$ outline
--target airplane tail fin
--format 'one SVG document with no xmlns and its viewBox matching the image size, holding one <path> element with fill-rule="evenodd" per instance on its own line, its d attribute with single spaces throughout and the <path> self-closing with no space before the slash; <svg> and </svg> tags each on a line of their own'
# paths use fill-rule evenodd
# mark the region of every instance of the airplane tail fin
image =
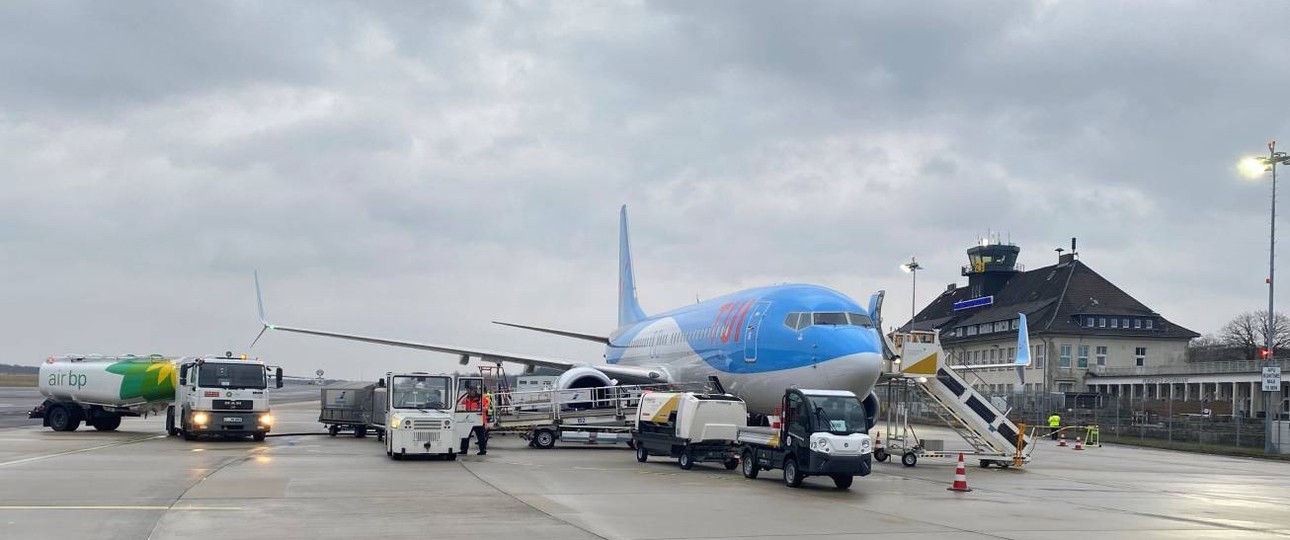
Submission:
<svg viewBox="0 0 1290 540">
<path fill-rule="evenodd" d="M 645 314 L 638 303 L 634 279 L 634 272 L 630 252 L 626 204 L 620 208 L 620 247 L 618 323 L 620 327 L 629 325 L 645 318 Z"/>
</svg>

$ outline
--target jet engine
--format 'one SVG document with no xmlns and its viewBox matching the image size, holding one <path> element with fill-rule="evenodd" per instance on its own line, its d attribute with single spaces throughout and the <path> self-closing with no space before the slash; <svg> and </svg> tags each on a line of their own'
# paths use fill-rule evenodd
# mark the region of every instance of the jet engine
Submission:
<svg viewBox="0 0 1290 540">
<path fill-rule="evenodd" d="M 872 430 L 877 423 L 879 416 L 880 403 L 876 392 L 872 392 L 862 401 L 862 405 L 865 411 L 866 421 L 866 426 L 868 430 Z"/>
<path fill-rule="evenodd" d="M 593 368 L 584 366 L 573 368 L 563 373 L 556 382 L 556 389 L 561 390 L 590 389 L 614 386 L 615 382 L 602 372 Z M 570 400 L 564 404 L 574 409 L 583 409 L 593 407 L 596 399 L 603 399 L 604 396 L 591 395 L 595 390 L 577 393 L 561 392 Z"/>
</svg>

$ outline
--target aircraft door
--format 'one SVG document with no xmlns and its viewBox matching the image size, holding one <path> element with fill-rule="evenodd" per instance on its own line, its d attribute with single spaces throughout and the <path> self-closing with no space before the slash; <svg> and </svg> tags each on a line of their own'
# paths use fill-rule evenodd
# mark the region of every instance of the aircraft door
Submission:
<svg viewBox="0 0 1290 540">
<path fill-rule="evenodd" d="M 749 363 L 756 362 L 758 356 L 759 340 L 759 329 L 771 303 L 767 299 L 756 303 L 751 309 L 746 323 L 744 343 L 745 343 L 745 361 Z"/>
</svg>

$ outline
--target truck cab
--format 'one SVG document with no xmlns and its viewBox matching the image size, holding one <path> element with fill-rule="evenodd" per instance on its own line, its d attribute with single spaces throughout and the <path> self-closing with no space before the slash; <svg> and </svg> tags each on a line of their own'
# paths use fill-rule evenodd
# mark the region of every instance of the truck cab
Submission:
<svg viewBox="0 0 1290 540">
<path fill-rule="evenodd" d="M 201 436 L 221 436 L 250 437 L 261 442 L 272 429 L 273 420 L 268 401 L 269 374 L 270 368 L 257 359 L 242 355 L 235 358 L 230 351 L 223 356 L 208 356 L 182 359 L 179 363 L 178 384 L 175 388 L 175 400 L 167 409 L 166 427 L 169 435 L 181 435 L 189 441 Z M 274 385 L 278 388 L 282 388 L 282 369 L 276 368 Z"/>
<path fill-rule="evenodd" d="M 853 392 L 833 390 L 808 390 L 792 388 L 787 390 L 782 402 L 783 420 L 778 428 L 770 431 L 748 428 L 740 433 L 744 476 L 754 479 L 760 470 L 783 469 L 785 485 L 796 488 L 807 476 L 830 476 L 840 489 L 849 488 L 854 477 L 869 475 L 872 467 L 872 438 L 868 435 L 869 417 L 864 406 Z"/>
<path fill-rule="evenodd" d="M 454 435 L 456 426 L 454 414 L 458 383 L 451 375 L 432 375 L 420 372 L 406 373 L 387 373 L 384 400 L 385 417 L 384 436 L 388 456 L 399 461 L 409 455 L 423 455 L 442 456 L 451 460 L 456 458 L 456 449 L 459 439 Z"/>
</svg>

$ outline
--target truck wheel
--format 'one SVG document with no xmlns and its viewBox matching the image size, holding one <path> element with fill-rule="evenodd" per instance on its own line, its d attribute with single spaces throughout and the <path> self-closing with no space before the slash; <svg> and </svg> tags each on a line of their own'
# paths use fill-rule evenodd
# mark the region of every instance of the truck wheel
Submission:
<svg viewBox="0 0 1290 540">
<path fill-rule="evenodd" d="M 184 440 L 189 441 L 197 440 L 197 436 L 191 432 L 186 430 L 182 430 L 181 433 Z"/>
<path fill-rule="evenodd" d="M 339 425 L 332 425 L 328 427 L 328 433 L 330 437 L 336 437 L 339 432 Z"/>
<path fill-rule="evenodd" d="M 686 470 L 691 470 L 694 464 L 693 459 L 689 450 L 685 448 L 681 453 L 679 457 L 678 463 L 681 469 Z"/>
<path fill-rule="evenodd" d="M 95 419 L 92 423 L 92 426 L 99 431 L 115 431 L 120 425 L 122 420 L 121 416 L 112 414 Z"/>
<path fill-rule="evenodd" d="M 910 452 L 902 455 L 901 460 L 903 465 L 907 467 L 914 467 L 917 462 L 917 454 Z"/>
<path fill-rule="evenodd" d="M 377 430 L 377 438 L 378 442 L 384 442 L 385 440 L 385 433 L 383 429 L 379 430 Z"/>
<path fill-rule="evenodd" d="M 56 405 L 48 411 L 47 416 L 50 427 L 54 430 L 68 432 L 74 431 L 79 427 L 80 421 L 67 406 L 60 405 Z"/>
<path fill-rule="evenodd" d="M 636 458 L 638 462 L 645 463 L 648 459 L 648 452 L 642 444 L 636 443 Z"/>
<path fill-rule="evenodd" d="M 881 448 L 874 450 L 873 455 L 876 460 L 880 462 L 886 462 L 890 458 L 890 454 L 884 449 Z"/>
<path fill-rule="evenodd" d="M 395 460 L 403 460 L 404 456 L 404 452 L 399 452 L 397 453 L 392 453 L 391 457 Z"/>
<path fill-rule="evenodd" d="M 549 429 L 541 429 L 534 433 L 533 443 L 535 447 L 542 449 L 549 449 L 555 447 L 556 437 L 555 432 Z"/>
<path fill-rule="evenodd" d="M 760 468 L 757 463 L 751 450 L 745 450 L 742 455 L 742 471 L 745 478 L 752 479 L 756 479 L 760 471 Z"/>
<path fill-rule="evenodd" d="M 265 441 L 266 437 L 266 433 L 262 432 L 257 432 L 252 435 L 252 439 L 256 442 L 261 442 Z"/>
<path fill-rule="evenodd" d="M 849 475 L 833 475 L 832 478 L 837 488 L 845 490 L 850 488 L 853 482 L 853 477 Z"/>
<path fill-rule="evenodd" d="M 457 459 L 458 454 L 454 452 L 446 455 L 446 459 L 449 461 L 456 461 Z"/>
<path fill-rule="evenodd" d="M 724 462 L 725 470 L 733 470 L 739 467 L 739 460 L 734 458 L 729 458 Z"/>
<path fill-rule="evenodd" d="M 364 426 L 359 426 L 355 428 L 355 438 L 365 438 L 367 433 L 367 428 Z"/>
<path fill-rule="evenodd" d="M 175 426 L 174 407 L 167 407 L 166 412 L 166 431 L 168 436 L 173 437 L 179 435 L 179 431 Z"/>
<path fill-rule="evenodd" d="M 798 468 L 797 459 L 792 456 L 788 456 L 785 460 L 783 467 L 784 475 L 784 481 L 786 486 L 795 488 L 800 486 L 803 480 L 804 476 Z"/>
</svg>

